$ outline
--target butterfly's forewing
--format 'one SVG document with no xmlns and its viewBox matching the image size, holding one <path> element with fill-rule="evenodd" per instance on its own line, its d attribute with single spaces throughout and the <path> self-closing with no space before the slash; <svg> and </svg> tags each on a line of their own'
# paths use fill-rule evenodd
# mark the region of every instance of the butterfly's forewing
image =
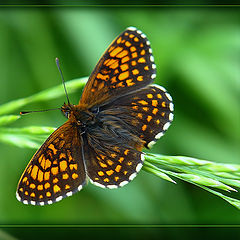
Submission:
<svg viewBox="0 0 240 240">
<path fill-rule="evenodd" d="M 146 87 L 128 95 L 120 98 L 110 104 L 105 106 L 105 110 L 100 113 L 102 118 L 108 119 L 109 117 L 118 119 L 118 124 L 123 128 L 129 131 L 130 133 L 139 137 L 145 142 L 145 147 L 150 148 L 155 142 L 158 139 L 163 135 L 170 125 L 173 119 L 173 105 L 171 96 L 166 91 L 163 87 L 154 84 Z"/>
<path fill-rule="evenodd" d="M 22 176 L 18 184 L 17 195 L 18 200 L 26 204 L 39 205 L 51 204 L 52 203 L 60 200 L 65 197 L 70 196 L 75 192 L 80 190 L 85 183 L 86 177 L 85 169 L 82 157 L 82 140 L 76 127 L 75 128 L 69 120 L 53 132 L 40 148 L 35 154 L 29 163 Z"/>
<path fill-rule="evenodd" d="M 91 74 L 82 94 L 79 104 L 84 104 L 90 107 L 94 105 L 99 105 L 120 96 L 143 87 L 151 83 L 156 75 L 156 68 L 152 54 L 150 44 L 145 35 L 138 29 L 131 27 L 127 29 L 115 39 L 106 51 Z"/>
</svg>

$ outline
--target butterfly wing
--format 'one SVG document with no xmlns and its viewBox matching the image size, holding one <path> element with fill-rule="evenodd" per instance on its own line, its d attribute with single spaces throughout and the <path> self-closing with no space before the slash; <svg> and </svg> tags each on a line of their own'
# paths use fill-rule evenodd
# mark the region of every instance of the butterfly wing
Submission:
<svg viewBox="0 0 240 240">
<path fill-rule="evenodd" d="M 110 104 L 105 106 L 101 112 L 100 118 L 105 119 L 106 123 L 113 120 L 108 120 L 114 118 L 117 125 L 121 128 L 128 130 L 130 134 L 137 136 L 145 142 L 144 146 L 149 148 L 162 136 L 163 136 L 173 120 L 173 107 L 172 99 L 169 93 L 162 87 L 155 84 L 146 87 L 128 95 L 120 98 Z"/>
<path fill-rule="evenodd" d="M 24 204 L 41 205 L 50 204 L 54 202 L 59 201 L 68 196 L 70 196 L 75 192 L 81 190 L 86 180 L 86 175 L 82 155 L 82 141 L 77 128 L 72 125 L 70 121 L 66 121 L 63 125 L 53 132 L 31 159 L 22 176 L 19 182 L 16 195 L 18 200 L 23 202 Z"/>
<path fill-rule="evenodd" d="M 135 28 L 132 27 L 128 28 L 114 40 L 99 61 L 91 75 L 85 87 L 81 98 L 79 104 L 87 105 L 90 107 L 94 105 L 99 105 L 120 96 L 143 87 L 151 83 L 156 76 L 156 67 L 149 42 L 147 39 L 145 34 Z"/>
<path fill-rule="evenodd" d="M 111 189 L 121 187 L 125 185 L 132 180 L 133 180 L 142 167 L 144 159 L 144 154 L 141 152 L 136 150 L 132 147 L 126 144 L 121 143 L 117 144 L 118 139 L 116 139 L 116 136 L 111 135 L 110 130 L 108 133 L 108 137 L 102 135 L 101 138 L 98 138 L 98 133 L 88 135 L 87 144 L 83 146 L 89 146 L 84 149 L 86 164 L 87 174 L 91 182 L 95 185 L 103 188 L 107 188 Z"/>
</svg>

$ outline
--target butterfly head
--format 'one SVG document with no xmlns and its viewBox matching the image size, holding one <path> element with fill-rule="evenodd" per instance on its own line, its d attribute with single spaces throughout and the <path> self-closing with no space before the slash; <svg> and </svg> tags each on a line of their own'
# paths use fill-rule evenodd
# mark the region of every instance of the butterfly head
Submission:
<svg viewBox="0 0 240 240">
<path fill-rule="evenodd" d="M 65 102 L 61 108 L 61 111 L 66 118 L 69 118 L 72 111 L 73 111 L 72 108 L 73 110 L 73 105 L 71 104 L 67 104 Z"/>
<path fill-rule="evenodd" d="M 96 116 L 98 112 L 94 112 L 78 105 L 67 104 L 65 102 L 61 108 L 61 110 L 64 116 L 69 119 L 69 120 L 75 124 L 80 125 L 78 126 L 84 127 L 88 126 L 93 125 L 97 122 L 97 120 Z"/>
</svg>

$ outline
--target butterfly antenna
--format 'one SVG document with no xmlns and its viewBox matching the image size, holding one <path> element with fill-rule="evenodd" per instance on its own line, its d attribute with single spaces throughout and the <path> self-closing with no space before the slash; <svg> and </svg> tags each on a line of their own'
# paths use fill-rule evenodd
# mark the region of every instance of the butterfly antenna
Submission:
<svg viewBox="0 0 240 240">
<path fill-rule="evenodd" d="M 40 110 L 34 111 L 24 111 L 20 112 L 20 115 L 23 115 L 31 113 L 39 112 L 43 112 L 57 110 L 61 110 L 61 108 L 55 108 L 53 109 Z"/>
<path fill-rule="evenodd" d="M 56 63 L 56 64 L 60 73 L 62 81 L 64 88 L 68 103 L 70 106 L 70 103 L 66 88 L 64 78 L 60 67 L 59 60 L 58 58 L 55 59 Z"/>
</svg>

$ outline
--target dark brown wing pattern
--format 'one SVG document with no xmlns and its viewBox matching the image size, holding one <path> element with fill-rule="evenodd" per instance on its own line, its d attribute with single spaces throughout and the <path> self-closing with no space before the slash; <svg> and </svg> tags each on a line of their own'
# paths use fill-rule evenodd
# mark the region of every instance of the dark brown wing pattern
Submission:
<svg viewBox="0 0 240 240">
<path fill-rule="evenodd" d="M 143 87 L 151 83 L 156 76 L 156 66 L 154 63 L 154 59 L 152 55 L 152 50 L 150 46 L 150 43 L 147 39 L 145 34 L 133 27 L 129 27 L 113 41 L 100 60 L 91 75 L 85 87 L 81 98 L 79 104 L 87 104 L 88 106 L 99 105 L 125 94 Z"/>
</svg>

